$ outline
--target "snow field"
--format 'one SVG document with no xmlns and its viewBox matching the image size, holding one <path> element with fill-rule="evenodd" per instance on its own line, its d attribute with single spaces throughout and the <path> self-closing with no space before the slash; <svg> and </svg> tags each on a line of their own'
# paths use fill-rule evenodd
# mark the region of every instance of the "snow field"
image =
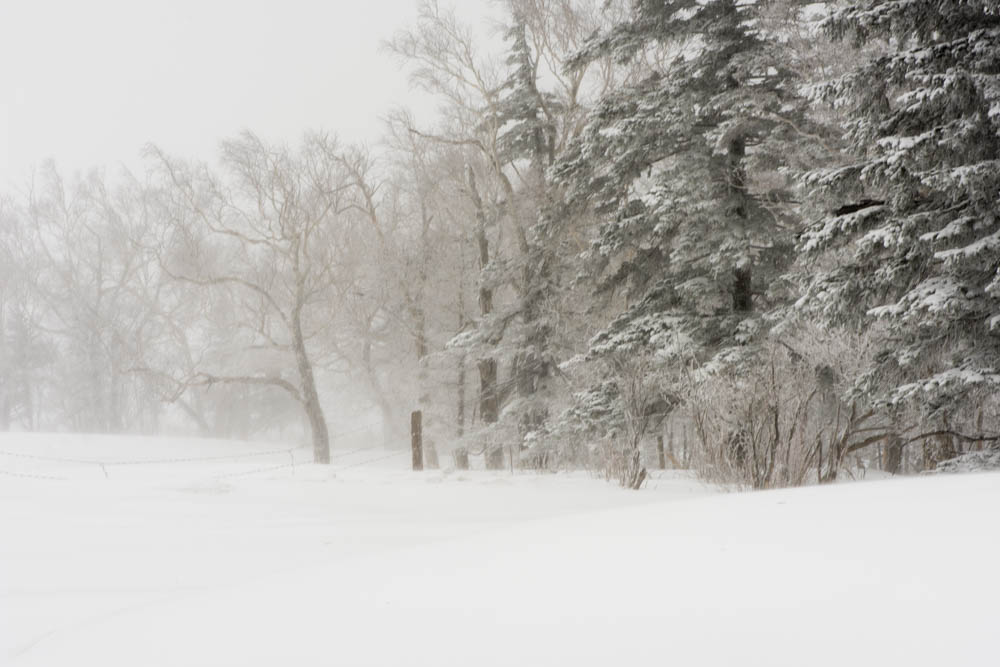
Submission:
<svg viewBox="0 0 1000 667">
<path fill-rule="evenodd" d="M 331 468 L 306 465 L 225 477 L 271 459 L 158 464 L 158 473 L 138 467 L 76 477 L 68 464 L 33 462 L 34 473 L 59 472 L 66 480 L 0 477 L 0 653 L 11 665 L 184 665 L 598 665 L 671 663 L 681 665 L 995 665 L 1000 585 L 991 572 L 1000 554 L 1000 475 L 993 474 L 870 482 L 755 494 L 715 494 L 680 474 L 663 475 L 641 492 L 626 492 L 587 475 L 410 474 L 406 456 L 385 458 L 376 450 L 340 457 Z M 85 448 L 92 458 L 108 457 L 120 446 L 155 459 L 189 448 L 205 454 L 247 453 L 247 443 L 94 438 Z M 0 450 L 66 454 L 78 448 L 71 438 L 0 437 Z M 0 467 L 9 471 L 12 457 L 0 458 Z"/>
</svg>

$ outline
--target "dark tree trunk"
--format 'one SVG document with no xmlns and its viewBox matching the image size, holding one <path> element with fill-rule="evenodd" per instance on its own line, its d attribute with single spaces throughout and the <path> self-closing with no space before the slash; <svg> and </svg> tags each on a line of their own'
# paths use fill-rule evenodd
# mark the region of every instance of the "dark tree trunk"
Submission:
<svg viewBox="0 0 1000 667">
<path fill-rule="evenodd" d="M 752 280 L 751 267 L 748 265 L 736 267 L 733 272 L 733 309 L 737 312 L 750 312 L 752 309 Z"/>
<path fill-rule="evenodd" d="M 492 424 L 498 422 L 499 410 L 499 397 L 497 391 L 497 364 L 495 359 L 486 359 L 480 361 L 478 365 L 480 377 L 480 414 L 482 421 L 486 424 Z M 504 468 L 503 446 L 495 446 L 491 449 L 487 446 L 485 451 L 486 469 L 495 470 Z"/>
<path fill-rule="evenodd" d="M 315 463 L 330 464 L 330 454 L 329 435 L 327 426 L 316 388 L 311 366 L 304 349 L 296 350 L 297 363 L 302 380 L 303 398 L 303 405 L 308 418 L 311 430 Z"/>
<path fill-rule="evenodd" d="M 411 458 L 413 471 L 422 471 L 424 467 L 422 432 L 422 412 L 418 410 L 411 413 Z"/>
<path fill-rule="evenodd" d="M 499 414 L 499 398 L 497 388 L 497 363 L 495 358 L 483 358 L 477 364 L 480 377 L 480 417 L 485 424 L 492 424 L 497 422 Z M 479 253 L 479 264 L 482 271 L 490 262 L 489 242 L 486 232 L 486 214 L 476 182 L 475 171 L 470 167 L 467 171 L 468 186 L 476 211 L 476 234 Z M 493 303 L 492 289 L 480 278 L 479 301 L 481 315 L 486 316 L 492 313 Z M 487 469 L 503 469 L 503 455 L 502 446 L 485 452 Z"/>
<path fill-rule="evenodd" d="M 746 145 L 743 137 L 735 137 L 729 141 L 727 156 L 727 215 L 734 221 L 737 232 L 740 237 L 744 235 L 750 214 L 750 203 L 746 187 L 746 174 L 745 169 Z M 733 279 L 732 294 L 734 311 L 740 313 L 750 312 L 752 308 L 752 269 L 749 259 L 739 259 L 733 269 Z"/>
<path fill-rule="evenodd" d="M 901 467 L 903 452 L 903 440 L 898 436 L 894 436 L 884 445 L 882 466 L 884 471 L 894 475 L 898 473 Z"/>
<path fill-rule="evenodd" d="M 546 325 L 541 323 L 542 313 L 541 295 L 537 286 L 529 283 L 522 316 L 527 332 L 523 343 L 524 347 L 516 358 L 515 378 L 518 394 L 524 401 L 526 406 L 521 416 L 521 432 L 526 433 L 537 430 L 543 426 L 548 416 L 545 406 L 535 399 L 535 394 L 542 388 L 550 373 L 549 365 L 544 355 L 549 333 Z M 526 270 L 526 281 L 534 281 L 544 279 L 542 275 L 529 274 Z"/>
<path fill-rule="evenodd" d="M 935 450 L 934 466 L 941 462 L 952 458 L 958 455 L 959 451 L 954 439 L 945 433 L 937 437 L 938 446 Z M 942 419 L 942 430 L 947 431 L 951 430 L 947 417 Z"/>
<path fill-rule="evenodd" d="M 330 449 L 328 428 L 319 398 L 311 363 L 307 353 L 301 322 L 302 296 L 297 299 L 291 318 L 292 330 L 293 348 L 300 380 L 302 404 L 309 422 L 312 436 L 315 463 L 330 464 Z M 299 291 L 301 296 L 302 288 L 300 283 Z"/>
<path fill-rule="evenodd" d="M 628 460 L 625 472 L 621 482 L 624 487 L 632 490 L 636 490 L 640 489 L 647 476 L 647 470 L 642 464 L 641 450 L 638 441 L 633 443 L 631 452 L 628 456 Z"/>
<path fill-rule="evenodd" d="M 456 394 L 457 392 L 456 421 L 456 435 L 460 438 L 464 436 L 466 402 L 465 404 L 466 382 L 465 355 L 461 354 L 458 360 L 458 372 Z"/>
<path fill-rule="evenodd" d="M 477 363 L 480 377 L 480 402 L 479 407 L 480 417 L 483 422 L 489 424 L 495 423 L 498 419 L 498 397 L 496 389 L 497 379 L 497 364 L 495 359 L 485 359 Z"/>
</svg>

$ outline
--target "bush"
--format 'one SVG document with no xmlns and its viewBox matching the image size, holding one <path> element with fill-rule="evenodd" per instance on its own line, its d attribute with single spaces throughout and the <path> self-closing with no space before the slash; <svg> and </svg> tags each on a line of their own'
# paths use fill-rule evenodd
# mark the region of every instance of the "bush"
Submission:
<svg viewBox="0 0 1000 667">
<path fill-rule="evenodd" d="M 594 385 L 588 390 L 574 395 L 574 404 L 562 414 L 549 435 L 557 442 L 556 447 L 563 459 L 572 458 L 605 477 L 631 489 L 639 489 L 648 475 L 642 460 L 641 445 L 643 438 L 660 424 L 677 401 L 665 388 L 662 363 L 650 355 L 615 353 L 605 355 L 589 369 L 605 380 Z M 587 443 L 585 456 L 581 455 L 580 442 Z"/>
<path fill-rule="evenodd" d="M 692 423 L 699 446 L 693 461 L 697 474 L 709 481 L 758 489 L 802 485 L 813 470 L 822 482 L 834 479 L 849 454 L 866 445 L 869 433 L 884 435 L 890 425 L 882 414 L 864 407 L 861 399 L 853 395 L 847 379 L 856 378 L 869 349 L 863 336 L 842 332 L 828 332 L 815 327 L 800 327 L 796 331 L 767 339 L 756 353 L 746 357 L 739 365 L 691 383 L 686 412 Z"/>
</svg>

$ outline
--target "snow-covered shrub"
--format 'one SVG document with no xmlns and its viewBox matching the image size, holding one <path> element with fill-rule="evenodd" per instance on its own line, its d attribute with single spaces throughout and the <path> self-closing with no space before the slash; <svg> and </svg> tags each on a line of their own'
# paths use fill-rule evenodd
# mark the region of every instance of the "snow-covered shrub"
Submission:
<svg viewBox="0 0 1000 667">
<path fill-rule="evenodd" d="M 692 423 L 699 446 L 693 461 L 699 475 L 710 481 L 758 489 L 800 485 L 811 479 L 810 472 L 824 481 L 833 480 L 849 455 L 871 444 L 867 437 L 873 434 L 884 436 L 892 427 L 884 413 L 868 407 L 850 385 L 870 351 L 864 336 L 840 331 L 827 331 L 814 326 L 800 326 L 789 332 L 773 333 L 757 352 L 740 364 L 699 380 L 693 380 L 684 410 Z"/>
<path fill-rule="evenodd" d="M 537 431 L 530 431 L 523 436 L 518 464 L 521 469 L 540 471 L 552 471 L 558 466 L 558 449 L 555 442 L 551 439 L 546 437 L 546 433 Z"/>
<path fill-rule="evenodd" d="M 635 354 L 610 354 L 593 363 L 589 370 L 606 379 L 575 395 L 573 406 L 566 410 L 555 423 L 551 435 L 559 443 L 558 447 L 563 456 L 573 455 L 589 468 L 627 488 L 639 489 L 647 475 L 642 456 L 642 441 L 665 417 L 676 403 L 676 398 L 665 390 L 663 363 L 650 355 Z"/>
</svg>

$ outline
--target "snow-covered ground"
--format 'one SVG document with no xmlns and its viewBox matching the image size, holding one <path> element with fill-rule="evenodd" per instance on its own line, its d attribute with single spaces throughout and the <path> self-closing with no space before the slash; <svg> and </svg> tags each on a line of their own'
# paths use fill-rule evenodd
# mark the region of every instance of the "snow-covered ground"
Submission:
<svg viewBox="0 0 1000 667">
<path fill-rule="evenodd" d="M 718 494 L 675 472 L 653 479 L 642 492 L 628 492 L 584 475 L 408 472 L 406 454 L 370 450 L 336 453 L 333 467 L 307 465 L 308 452 L 275 445 L 196 440 L 0 435 L 0 660 L 16 666 L 123 666 L 488 665 L 997 665 L 1000 583 L 994 571 L 1000 559 L 1000 474 L 881 481 L 755 494 Z"/>
</svg>

